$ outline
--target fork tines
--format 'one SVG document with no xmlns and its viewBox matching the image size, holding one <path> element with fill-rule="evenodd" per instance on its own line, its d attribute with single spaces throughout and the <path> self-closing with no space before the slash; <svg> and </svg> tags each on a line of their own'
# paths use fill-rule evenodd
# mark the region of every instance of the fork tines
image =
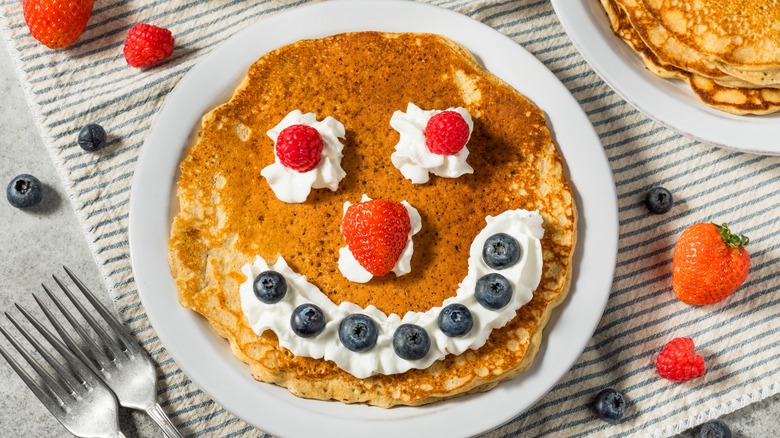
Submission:
<svg viewBox="0 0 780 438">
<path fill-rule="evenodd" d="M 54 375 L 43 366 L 17 339 L 0 325 L 0 331 L 8 340 L 40 378 L 40 382 L 33 377 L 0 345 L 0 353 L 49 411 L 69 430 L 74 434 L 83 432 L 85 426 L 91 426 L 96 420 L 100 422 L 100 431 L 117 430 L 116 423 L 117 402 L 108 387 L 88 368 L 60 341 L 31 314 L 23 306 L 16 304 L 17 308 L 59 355 L 59 360 L 12 315 L 5 311 L 5 315 L 34 349 L 54 371 Z M 100 401 L 109 418 L 98 418 L 76 419 L 91 401 Z M 112 413 L 114 426 L 110 425 Z M 43 309 L 49 310 L 39 301 Z M 106 425 L 102 420 L 108 420 Z"/>
</svg>

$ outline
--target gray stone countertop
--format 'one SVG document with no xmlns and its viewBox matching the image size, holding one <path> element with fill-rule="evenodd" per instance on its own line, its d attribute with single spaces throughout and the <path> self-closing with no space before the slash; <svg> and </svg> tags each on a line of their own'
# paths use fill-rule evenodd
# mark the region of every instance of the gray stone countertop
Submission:
<svg viewBox="0 0 780 438">
<path fill-rule="evenodd" d="M 0 311 L 18 315 L 12 304 L 17 303 L 37 312 L 32 293 L 43 293 L 40 284 L 45 283 L 54 287 L 51 274 L 64 275 L 61 266 L 65 264 L 72 269 L 110 306 L 110 301 L 73 210 L 51 160 L 36 129 L 7 51 L 0 48 L 0 181 L 0 255 Z M 67 431 L 54 419 L 4 360 L 0 359 L 0 437 L 28 437 L 67 436 Z M 723 418 L 737 437 L 754 437 L 758 438 L 778 436 L 780 427 L 780 396 L 776 396 L 742 409 Z M 28 211 L 16 210 L 5 201 L 5 187 L 12 178 L 21 173 L 31 173 L 44 183 L 44 199 L 41 205 Z M 120 428 L 129 437 L 155 437 L 163 435 L 152 422 L 141 414 L 124 410 L 120 414 Z M 677 436 L 680 438 L 697 436 L 694 430 Z M 10 325 L 5 317 L 0 317 L 0 324 L 7 329 Z M 12 348 L 5 339 L 0 339 L 0 344 L 8 350 Z"/>
</svg>

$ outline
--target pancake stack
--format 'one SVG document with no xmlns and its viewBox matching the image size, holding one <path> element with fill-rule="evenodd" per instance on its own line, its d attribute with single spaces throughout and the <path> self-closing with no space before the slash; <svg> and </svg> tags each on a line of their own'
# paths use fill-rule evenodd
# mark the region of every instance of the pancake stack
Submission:
<svg viewBox="0 0 780 438">
<path fill-rule="evenodd" d="M 536 355 L 548 317 L 567 294 L 573 269 L 571 263 L 576 237 L 576 209 L 561 157 L 551 138 L 543 110 L 481 67 L 469 52 L 445 37 L 428 34 L 359 32 L 297 42 L 264 55 L 254 63 L 231 99 L 204 116 L 198 138 L 182 161 L 178 193 L 179 209 L 172 224 L 169 259 L 182 305 L 199 313 L 229 342 L 233 353 L 250 367 L 254 378 L 283 386 L 300 397 L 367 403 L 380 406 L 418 405 L 471 392 L 484 391 L 527 370 Z M 492 331 L 484 347 L 434 362 L 429 368 L 359 379 L 326 360 L 297 356 L 280 346 L 274 332 L 253 333 L 242 311 L 239 286 L 246 279 L 240 268 L 258 255 L 272 263 L 281 255 L 295 272 L 304 275 L 337 305 L 345 300 L 366 308 L 372 304 L 387 314 L 429 310 L 455 294 L 468 269 L 469 248 L 487 218 L 514 209 L 539 210 L 544 222 L 542 279 L 530 302 L 520 308 L 508 325 Z M 260 172 L 274 160 L 274 144 L 265 133 L 294 109 L 336 118 L 346 126 L 342 165 L 346 173 L 337 190 L 315 189 L 301 205 L 279 202 Z M 393 273 L 362 284 L 348 281 L 337 269 L 338 250 L 345 242 L 340 230 L 344 201 L 358 202 L 364 193 L 375 199 L 406 200 L 422 214 L 422 230 L 415 237 L 410 273 L 397 278 Z M 433 177 L 427 184 L 411 184 L 389 159 L 400 136 L 389 124 L 393 112 L 405 109 L 410 101 L 426 109 L 465 107 L 473 117 L 474 129 L 468 145 L 473 173 L 456 178 Z"/>
<path fill-rule="evenodd" d="M 700 99 L 709 106 L 734 114 L 769 114 L 780 110 L 780 0 L 600 0 L 607 12 L 613 29 L 625 42 L 641 56 L 648 70 L 661 77 L 685 80 Z"/>
</svg>

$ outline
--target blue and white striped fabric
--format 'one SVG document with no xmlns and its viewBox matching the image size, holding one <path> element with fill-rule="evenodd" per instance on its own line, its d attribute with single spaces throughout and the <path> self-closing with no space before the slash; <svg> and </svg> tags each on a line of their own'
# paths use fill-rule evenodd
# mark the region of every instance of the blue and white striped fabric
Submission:
<svg viewBox="0 0 780 438">
<path fill-rule="evenodd" d="M 668 436 L 776 393 L 780 387 L 780 256 L 780 223 L 776 217 L 780 198 L 780 158 L 733 153 L 688 139 L 647 119 L 603 83 L 576 51 L 560 25 L 548 0 L 435 0 L 435 4 L 458 11 L 495 28 L 529 50 L 560 78 L 586 111 L 601 138 L 616 181 L 620 213 L 619 254 L 611 298 L 599 328 L 580 359 L 546 397 L 509 424 L 486 435 L 490 437 L 529 436 Z M 20 0 L 3 0 L 3 34 L 17 66 L 35 120 L 58 169 L 119 312 L 159 365 L 158 393 L 176 425 L 189 436 L 255 436 L 264 434 L 240 421 L 204 395 L 173 362 L 150 326 L 138 297 L 129 258 L 127 226 L 130 183 L 143 140 L 158 107 L 184 73 L 221 42 L 257 19 L 302 5 L 308 1 L 168 0 L 98 0 L 85 33 L 72 48 L 58 51 L 47 50 L 30 36 L 23 20 Z M 673 245 L 683 228 L 700 221 L 728 222 L 734 230 L 748 234 L 753 265 L 746 285 L 722 304 L 701 308 L 686 306 L 674 298 L 670 285 L 670 264 Z M 121 50 L 126 30 L 138 21 L 166 26 L 175 34 L 177 45 L 173 56 L 160 67 L 147 71 L 127 68 Z M 665 342 L 676 336 L 692 336 L 709 366 L 706 377 L 678 385 L 656 377 L 652 360 Z M 595 393 L 608 386 L 622 390 L 631 402 L 623 422 L 613 426 L 595 419 L 587 406 Z M 91 122 L 101 123 L 109 133 L 111 147 L 96 155 L 83 152 L 74 142 L 80 127 Z M 649 215 L 641 202 L 647 190 L 657 184 L 669 188 L 676 197 L 674 209 L 665 216 Z"/>
</svg>

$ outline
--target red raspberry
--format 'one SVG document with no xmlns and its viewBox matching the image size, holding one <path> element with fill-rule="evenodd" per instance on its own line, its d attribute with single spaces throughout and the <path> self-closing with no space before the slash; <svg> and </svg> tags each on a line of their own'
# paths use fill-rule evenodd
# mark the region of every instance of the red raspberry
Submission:
<svg viewBox="0 0 780 438">
<path fill-rule="evenodd" d="M 276 154 L 285 167 L 301 172 L 307 172 L 317 167 L 320 161 L 324 145 L 321 135 L 316 129 L 306 125 L 299 124 L 292 125 L 282 130 L 277 139 L 276 148 Z"/>
<path fill-rule="evenodd" d="M 171 55 L 174 49 L 174 38 L 169 30 L 159 27 L 143 23 L 137 23 L 128 32 L 124 46 L 124 55 L 128 64 L 134 67 L 147 67 L 155 64 L 165 59 Z"/>
<path fill-rule="evenodd" d="M 469 138 L 469 126 L 461 115 L 454 111 L 444 111 L 433 116 L 428 122 L 424 130 L 424 134 L 426 139 L 426 145 L 432 153 L 442 155 L 455 155 L 465 146 Z"/>
<path fill-rule="evenodd" d="M 410 218 L 405 206 L 398 202 L 383 200 L 372 200 L 352 205 L 347 209 L 342 222 L 342 230 L 348 247 L 359 264 L 374 276 L 382 276 L 387 274 L 392 270 L 406 246 L 411 228 Z"/>
<path fill-rule="evenodd" d="M 677 382 L 682 382 L 703 376 L 706 371 L 703 357 L 695 353 L 694 344 L 692 338 L 676 338 L 666 344 L 658 356 L 656 363 L 656 368 L 659 375 L 666 379 Z"/>
</svg>

